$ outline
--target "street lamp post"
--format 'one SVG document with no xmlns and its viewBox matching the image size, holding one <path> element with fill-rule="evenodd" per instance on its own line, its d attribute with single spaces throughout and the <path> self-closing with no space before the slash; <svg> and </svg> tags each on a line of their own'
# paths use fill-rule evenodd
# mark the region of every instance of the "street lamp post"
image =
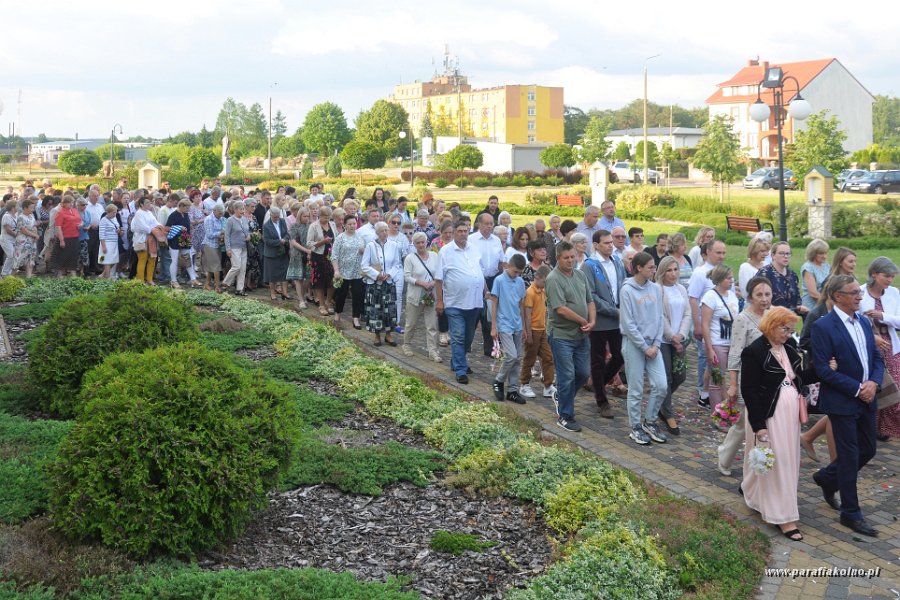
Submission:
<svg viewBox="0 0 900 600">
<path fill-rule="evenodd" d="M 643 152 L 643 184 L 647 184 L 649 180 L 648 147 L 648 70 L 646 64 L 649 60 L 660 56 L 660 53 L 647 58 L 645 62 L 644 73 L 644 87 L 643 110 L 643 139 L 644 143 Z"/>
<path fill-rule="evenodd" d="M 799 82 L 792 76 L 784 76 L 782 67 L 767 67 L 763 79 L 758 85 L 757 100 L 750 108 L 750 115 L 753 120 L 761 123 L 768 120 L 771 112 L 770 107 L 761 100 L 761 88 L 771 89 L 773 94 L 773 101 L 774 115 L 778 141 L 779 201 L 779 237 L 781 241 L 787 241 L 787 231 L 782 130 L 785 116 L 784 103 L 784 85 L 788 80 L 792 80 L 796 87 L 796 94 L 789 106 L 789 111 L 793 119 L 804 120 L 812 113 L 812 108 L 808 101 L 801 97 Z"/>
<path fill-rule="evenodd" d="M 410 166 L 411 170 L 410 177 L 410 182 L 411 190 L 414 183 L 414 152 L 413 147 L 414 141 L 410 131 L 409 137 L 410 143 Z M 408 136 L 407 131 L 401 130 L 398 135 L 400 139 L 404 139 Z"/>
<path fill-rule="evenodd" d="M 272 99 L 271 90 L 277 86 L 277 81 L 270 86 L 269 107 L 268 140 L 268 150 L 267 154 L 268 164 L 268 171 L 271 172 L 272 170 Z"/>
<path fill-rule="evenodd" d="M 112 182 L 114 171 L 114 144 L 116 128 L 118 128 L 120 134 L 124 133 L 121 125 L 117 123 L 113 127 L 111 131 L 110 142 L 110 160 L 109 181 L 109 185 L 110 191 L 112 188 Z"/>
</svg>

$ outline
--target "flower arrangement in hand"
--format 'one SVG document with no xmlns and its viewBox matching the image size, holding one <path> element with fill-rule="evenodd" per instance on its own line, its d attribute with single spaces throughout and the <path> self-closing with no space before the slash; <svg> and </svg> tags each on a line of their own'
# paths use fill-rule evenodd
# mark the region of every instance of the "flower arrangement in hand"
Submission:
<svg viewBox="0 0 900 600">
<path fill-rule="evenodd" d="M 767 446 L 755 446 L 747 453 L 746 460 L 749 468 L 760 474 L 764 474 L 771 470 L 775 464 L 775 455 L 773 450 Z"/>
<path fill-rule="evenodd" d="M 720 429 L 727 429 L 739 420 L 741 416 L 740 411 L 737 406 L 726 401 L 724 401 L 715 405 L 712 415 L 713 420 Z"/>
<path fill-rule="evenodd" d="M 258 231 L 252 231 L 250 234 L 250 243 L 255 246 L 262 242 L 262 234 Z"/>
</svg>

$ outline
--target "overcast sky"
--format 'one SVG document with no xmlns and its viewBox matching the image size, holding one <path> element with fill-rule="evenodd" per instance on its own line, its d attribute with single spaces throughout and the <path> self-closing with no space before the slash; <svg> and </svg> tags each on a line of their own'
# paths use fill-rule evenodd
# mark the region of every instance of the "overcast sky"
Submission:
<svg viewBox="0 0 900 600">
<path fill-rule="evenodd" d="M 687 3 L 654 1 L 636 2 L 467 0 L 403 2 L 257 0 L 45 1 L 0 0 L 4 36 L 0 42 L 0 133 L 7 134 L 9 122 L 18 122 L 18 91 L 22 90 L 21 131 L 26 135 L 105 137 L 117 122 L 128 135 L 160 136 L 212 126 L 225 97 L 266 106 L 270 94 L 294 131 L 312 105 L 324 101 L 338 102 L 351 122 L 361 109 L 388 95 L 396 83 L 431 79 L 435 65 L 440 69 L 445 42 L 474 86 L 535 84 L 565 87 L 565 104 L 586 108 L 617 108 L 642 95 L 642 68 L 649 67 L 649 98 L 656 103 L 697 106 L 751 57 L 774 62 L 836 57 L 874 94 L 900 95 L 900 55 L 895 25 L 886 29 L 878 23 L 895 22 L 900 13 L 896 0 L 871 0 L 860 10 L 834 0 L 742 3 L 704 0 Z"/>
</svg>

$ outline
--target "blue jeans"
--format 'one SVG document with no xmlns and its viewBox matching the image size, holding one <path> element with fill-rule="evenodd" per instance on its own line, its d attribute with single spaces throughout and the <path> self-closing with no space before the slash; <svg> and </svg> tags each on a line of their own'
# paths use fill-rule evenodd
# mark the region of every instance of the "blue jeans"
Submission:
<svg viewBox="0 0 900 600">
<path fill-rule="evenodd" d="M 550 336 L 549 341 L 556 369 L 558 409 L 559 417 L 568 420 L 574 420 L 574 402 L 576 393 L 584 384 L 590 376 L 590 345 L 587 335 L 578 340 L 561 339 Z"/>
<path fill-rule="evenodd" d="M 171 281 L 170 270 L 172 259 L 169 247 L 160 247 L 158 253 L 158 260 L 160 264 L 160 270 L 161 270 L 159 279 L 161 283 L 168 283 Z"/>
<path fill-rule="evenodd" d="M 625 368 L 628 379 L 627 410 L 631 429 L 641 424 L 641 407 L 643 399 L 645 373 L 650 384 L 650 393 L 647 403 L 644 419 L 650 423 L 656 421 L 659 410 L 668 388 L 663 356 L 659 350 L 653 359 L 648 358 L 641 348 L 628 339 L 624 337 L 622 350 L 625 361 Z"/>
<path fill-rule="evenodd" d="M 475 329 L 481 314 L 481 308 L 465 309 L 446 307 L 444 313 L 446 314 L 449 326 L 451 351 L 451 368 L 457 376 L 467 375 L 468 365 L 466 354 L 471 348 L 475 333 Z"/>
<path fill-rule="evenodd" d="M 705 344 L 703 340 L 697 341 L 695 337 L 695 342 L 697 347 L 698 361 L 698 367 L 697 388 L 698 392 L 704 392 L 704 377 L 707 367 L 707 359 L 705 349 Z"/>
</svg>

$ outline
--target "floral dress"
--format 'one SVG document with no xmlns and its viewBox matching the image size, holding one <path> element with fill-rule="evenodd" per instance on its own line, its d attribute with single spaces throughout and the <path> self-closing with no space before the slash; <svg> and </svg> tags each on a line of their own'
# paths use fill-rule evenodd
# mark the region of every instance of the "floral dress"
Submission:
<svg viewBox="0 0 900 600">
<path fill-rule="evenodd" d="M 25 235 L 24 228 L 35 232 L 35 225 L 36 221 L 33 214 L 29 215 L 19 214 L 16 219 L 17 234 L 15 242 L 15 260 L 16 270 L 29 264 L 33 265 L 37 251 L 37 244 L 35 238 Z"/>
<path fill-rule="evenodd" d="M 286 277 L 288 281 L 304 280 L 307 258 L 307 253 L 296 248 L 292 245 L 290 251 L 290 259 Z M 305 247 L 307 243 L 307 232 L 309 225 L 308 223 L 295 222 L 290 229 L 290 236 L 292 240 Z"/>
<path fill-rule="evenodd" d="M 192 225 L 192 248 L 197 256 L 201 255 L 205 234 L 205 227 L 204 220 L 206 215 L 201 208 L 191 205 L 188 210 L 188 216 Z M 200 222 L 195 224 L 199 220 Z"/>
<path fill-rule="evenodd" d="M 900 404 L 896 404 L 890 407 L 878 410 L 876 414 L 877 428 L 877 433 L 883 436 L 900 437 Z M 885 368 L 889 373 L 894 382 L 900 382 L 900 354 L 894 354 L 890 346 L 891 340 L 887 326 L 876 320 L 875 325 L 875 333 L 889 342 L 889 349 L 883 353 Z M 874 299 L 876 311 L 884 313 L 881 297 Z"/>
<path fill-rule="evenodd" d="M 770 282 L 772 286 L 772 306 L 780 306 L 793 310 L 802 303 L 799 288 L 799 282 L 797 274 L 788 267 L 784 275 L 780 274 L 773 265 L 768 265 L 759 270 L 757 275 L 766 277 Z"/>
<path fill-rule="evenodd" d="M 362 255 L 359 250 L 364 247 L 365 241 L 357 234 L 350 236 L 341 233 L 336 239 L 332 251 L 332 260 L 337 263 L 341 275 L 344 280 L 353 280 L 362 278 L 361 269 L 361 263 Z"/>
<path fill-rule="evenodd" d="M 260 283 L 262 279 L 262 273 L 261 256 L 258 245 L 252 243 L 248 243 L 248 254 L 246 276 L 248 281 L 252 287 L 257 287 Z M 255 231 L 261 235 L 261 227 L 253 214 L 249 213 L 245 216 L 248 218 L 248 227 L 251 237 Z"/>
</svg>

